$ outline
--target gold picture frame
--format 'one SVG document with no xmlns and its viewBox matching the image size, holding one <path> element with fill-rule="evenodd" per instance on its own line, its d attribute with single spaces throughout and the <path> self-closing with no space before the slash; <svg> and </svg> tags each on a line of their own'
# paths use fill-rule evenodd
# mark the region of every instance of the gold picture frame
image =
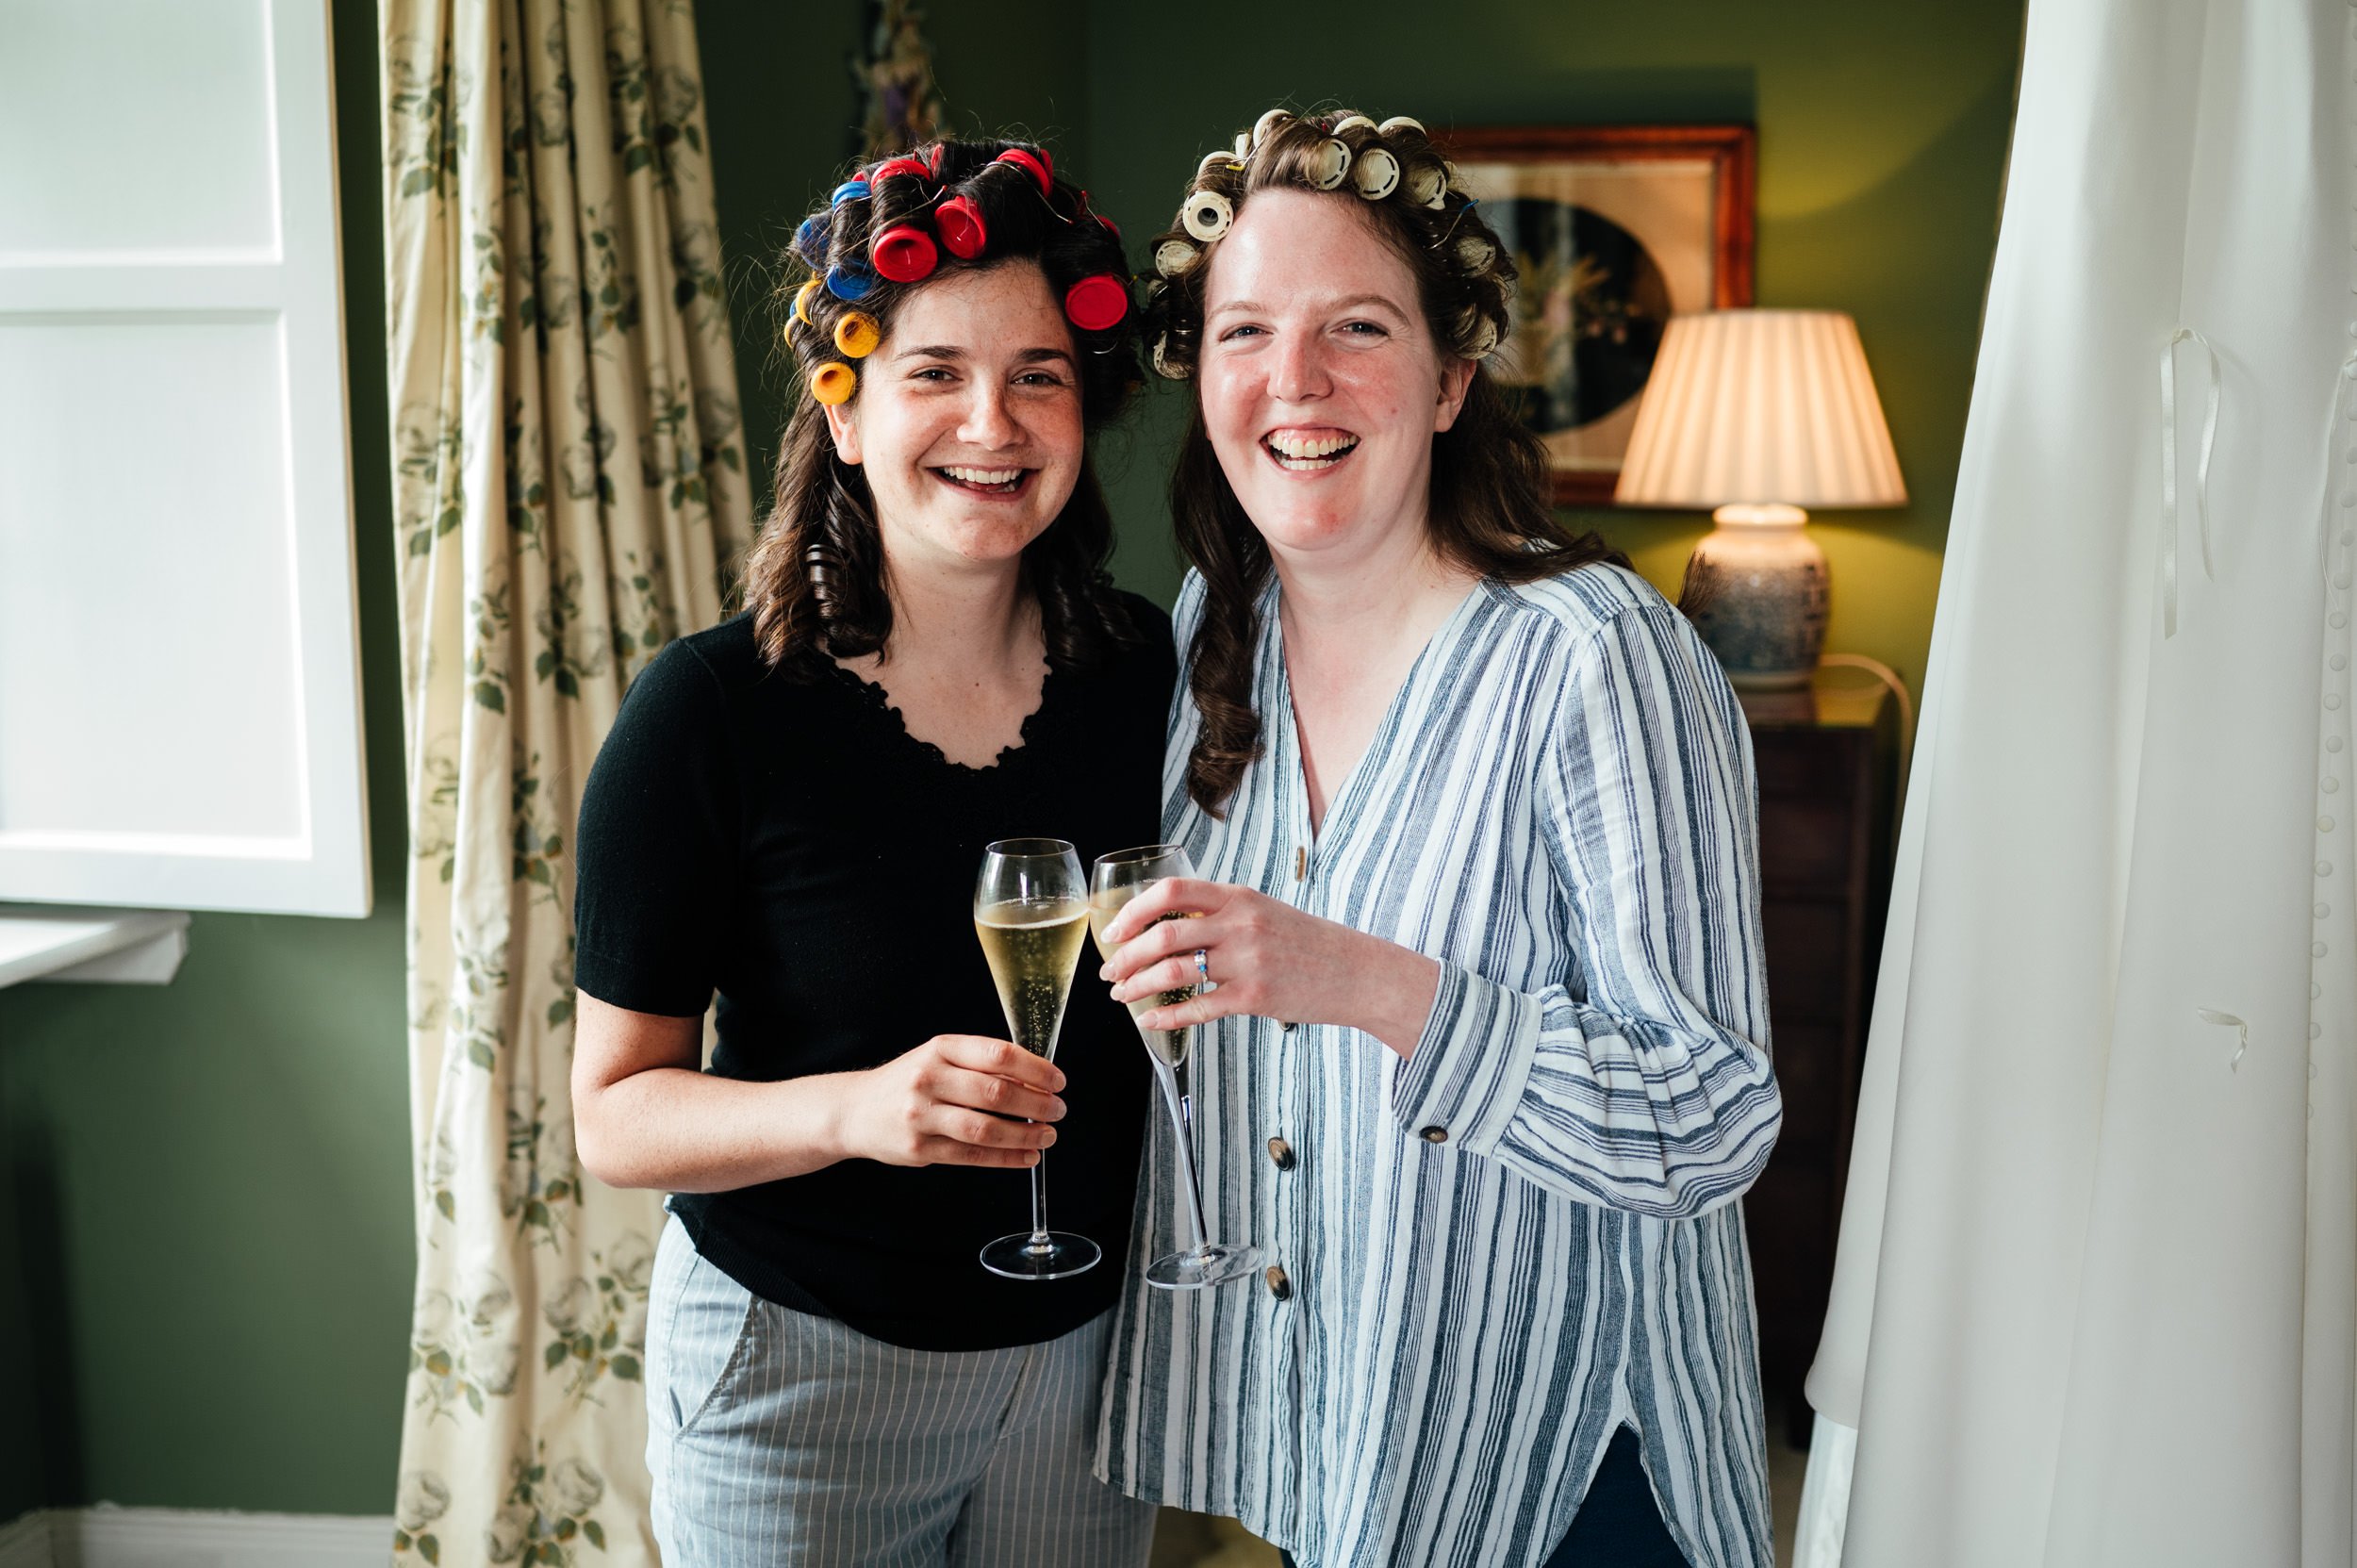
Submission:
<svg viewBox="0 0 2357 1568">
<path fill-rule="evenodd" d="M 1521 275 L 1508 343 L 1491 366 L 1510 403 L 1547 446 L 1558 505 L 1609 507 L 1638 400 L 1670 314 L 1752 304 L 1756 132 L 1751 125 L 1453 127 L 1436 139 L 1481 204 L 1478 209 L 1514 255 Z"/>
</svg>

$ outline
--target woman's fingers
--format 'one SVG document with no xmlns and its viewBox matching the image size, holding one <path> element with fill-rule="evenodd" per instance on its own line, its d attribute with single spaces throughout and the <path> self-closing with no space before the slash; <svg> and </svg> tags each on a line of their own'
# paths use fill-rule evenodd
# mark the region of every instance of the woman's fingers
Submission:
<svg viewBox="0 0 2357 1568">
<path fill-rule="evenodd" d="M 1202 977 L 1195 962 L 1195 947 L 1161 960 L 1144 968 L 1134 970 L 1113 988 L 1113 999 L 1124 1002 L 1160 993 L 1200 985 Z"/>
<path fill-rule="evenodd" d="M 1108 941 L 1119 946 L 1130 942 L 1150 924 L 1175 913 L 1204 915 L 1215 914 L 1237 889 L 1225 884 L 1195 879 L 1170 878 L 1154 883 L 1144 893 L 1125 906 L 1106 933 Z"/>
<path fill-rule="evenodd" d="M 1139 896 L 1124 905 L 1104 933 L 1104 942 L 1115 946 L 1126 945 L 1151 923 L 1173 912 L 1172 890 L 1180 883 L 1181 879 L 1169 879 L 1150 885 Z"/>
<path fill-rule="evenodd" d="M 1057 1137 L 1052 1123 L 1065 1114 L 1065 1104 L 1057 1095 L 1065 1078 L 1053 1065 L 1003 1040 L 977 1036 L 937 1035 L 883 1067 L 842 1077 L 854 1091 L 846 1101 L 841 1133 L 845 1153 L 898 1165 L 943 1164 L 1003 1167 L 1032 1165 Z"/>
<path fill-rule="evenodd" d="M 1136 1018 L 1139 1027 L 1147 1031 L 1175 1032 L 1250 1011 L 1242 994 L 1226 987 L 1208 993 L 1202 993 L 1183 1003 L 1153 1010 Z"/>
<path fill-rule="evenodd" d="M 997 1116 L 1052 1123 L 1063 1117 L 1067 1106 L 1062 1098 L 1028 1086 L 1012 1079 L 945 1065 L 938 1067 L 924 1085 L 933 1098 L 947 1106 L 978 1110 Z"/>
<path fill-rule="evenodd" d="M 962 1035 L 939 1035 L 931 1042 L 941 1061 L 967 1071 L 1008 1079 L 1030 1090 L 1051 1095 L 1062 1091 L 1066 1076 L 1051 1063 L 1005 1040 Z"/>
<path fill-rule="evenodd" d="M 921 1147 L 922 1164 L 958 1165 L 986 1168 L 1025 1168 L 1038 1164 L 1041 1159 L 1040 1150 L 987 1147 L 964 1144 L 948 1138 L 931 1138 Z"/>
<path fill-rule="evenodd" d="M 1065 1103 L 1052 1091 L 1062 1087 L 1065 1078 L 1053 1065 L 1005 1041 L 972 1036 L 944 1035 L 932 1040 L 933 1058 L 920 1068 L 913 1087 L 924 1102 L 916 1119 L 920 1132 L 965 1147 L 1027 1151 L 1046 1148 L 1056 1139 L 1051 1123 L 1065 1114 Z"/>
<path fill-rule="evenodd" d="M 1203 915 L 1190 918 L 1159 917 L 1156 924 L 1144 928 L 1137 936 L 1118 947 L 1112 959 L 1099 969 L 1100 977 L 1119 985 L 1145 968 L 1178 953 L 1190 955 L 1199 948 L 1209 949 L 1230 937 L 1240 900 L 1223 900 L 1223 913 Z"/>
<path fill-rule="evenodd" d="M 931 1106 L 919 1121 L 920 1131 L 965 1146 L 985 1148 L 1036 1150 L 1053 1146 L 1057 1131 L 1049 1124 L 1011 1119 L 964 1106 L 942 1103 Z"/>
</svg>

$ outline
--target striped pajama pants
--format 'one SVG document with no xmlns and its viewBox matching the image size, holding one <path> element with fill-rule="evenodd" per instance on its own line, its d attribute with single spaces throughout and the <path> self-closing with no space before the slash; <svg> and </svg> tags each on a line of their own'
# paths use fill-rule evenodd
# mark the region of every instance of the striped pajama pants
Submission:
<svg viewBox="0 0 2357 1568">
<path fill-rule="evenodd" d="M 756 1296 L 701 1257 L 676 1219 L 663 1230 L 651 1291 L 647 1376 L 653 1527 L 667 1568 L 1143 1568 L 1151 1543 L 1154 1509 L 1108 1488 L 1090 1475 L 1097 1402 L 1112 1312 L 1047 1344 L 979 1352 L 926 1352 L 882 1344 L 832 1320 L 792 1311 Z"/>
</svg>

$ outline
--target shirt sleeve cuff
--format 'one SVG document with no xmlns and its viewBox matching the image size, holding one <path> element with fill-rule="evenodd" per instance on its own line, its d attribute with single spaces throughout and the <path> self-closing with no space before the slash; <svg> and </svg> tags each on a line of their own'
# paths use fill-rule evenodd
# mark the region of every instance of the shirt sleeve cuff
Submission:
<svg viewBox="0 0 2357 1568">
<path fill-rule="evenodd" d="M 1409 1135 L 1484 1155 L 1493 1152 L 1511 1122 L 1528 1082 L 1541 1032 L 1541 1010 L 1539 999 L 1493 983 L 1459 966 L 1443 963 L 1432 1012 L 1421 1037 L 1394 1081 L 1393 1113 Z"/>
<path fill-rule="evenodd" d="M 633 965 L 581 945 L 576 948 L 574 980 L 577 989 L 602 1001 L 624 1010 L 655 1015 L 681 1017 L 701 1016 L 710 1005 L 713 987 L 660 979 L 644 966 Z"/>
</svg>

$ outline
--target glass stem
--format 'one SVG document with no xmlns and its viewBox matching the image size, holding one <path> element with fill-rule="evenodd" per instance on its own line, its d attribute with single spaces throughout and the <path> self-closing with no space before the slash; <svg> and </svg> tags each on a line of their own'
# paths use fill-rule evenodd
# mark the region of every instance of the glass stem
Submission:
<svg viewBox="0 0 2357 1568">
<path fill-rule="evenodd" d="M 1190 1098 L 1180 1089 L 1176 1070 L 1158 1056 L 1151 1056 L 1178 1142 L 1183 1193 L 1192 1231 L 1187 1251 L 1197 1255 L 1204 1250 L 1208 1240 L 1192 1137 Z"/>
<path fill-rule="evenodd" d="M 1041 1161 L 1030 1168 L 1031 1207 L 1033 1219 L 1032 1231 L 1027 1250 L 1034 1254 L 1043 1255 L 1054 1250 L 1045 1218 L 1044 1173 L 1045 1156 L 1043 1151 Z"/>
</svg>

